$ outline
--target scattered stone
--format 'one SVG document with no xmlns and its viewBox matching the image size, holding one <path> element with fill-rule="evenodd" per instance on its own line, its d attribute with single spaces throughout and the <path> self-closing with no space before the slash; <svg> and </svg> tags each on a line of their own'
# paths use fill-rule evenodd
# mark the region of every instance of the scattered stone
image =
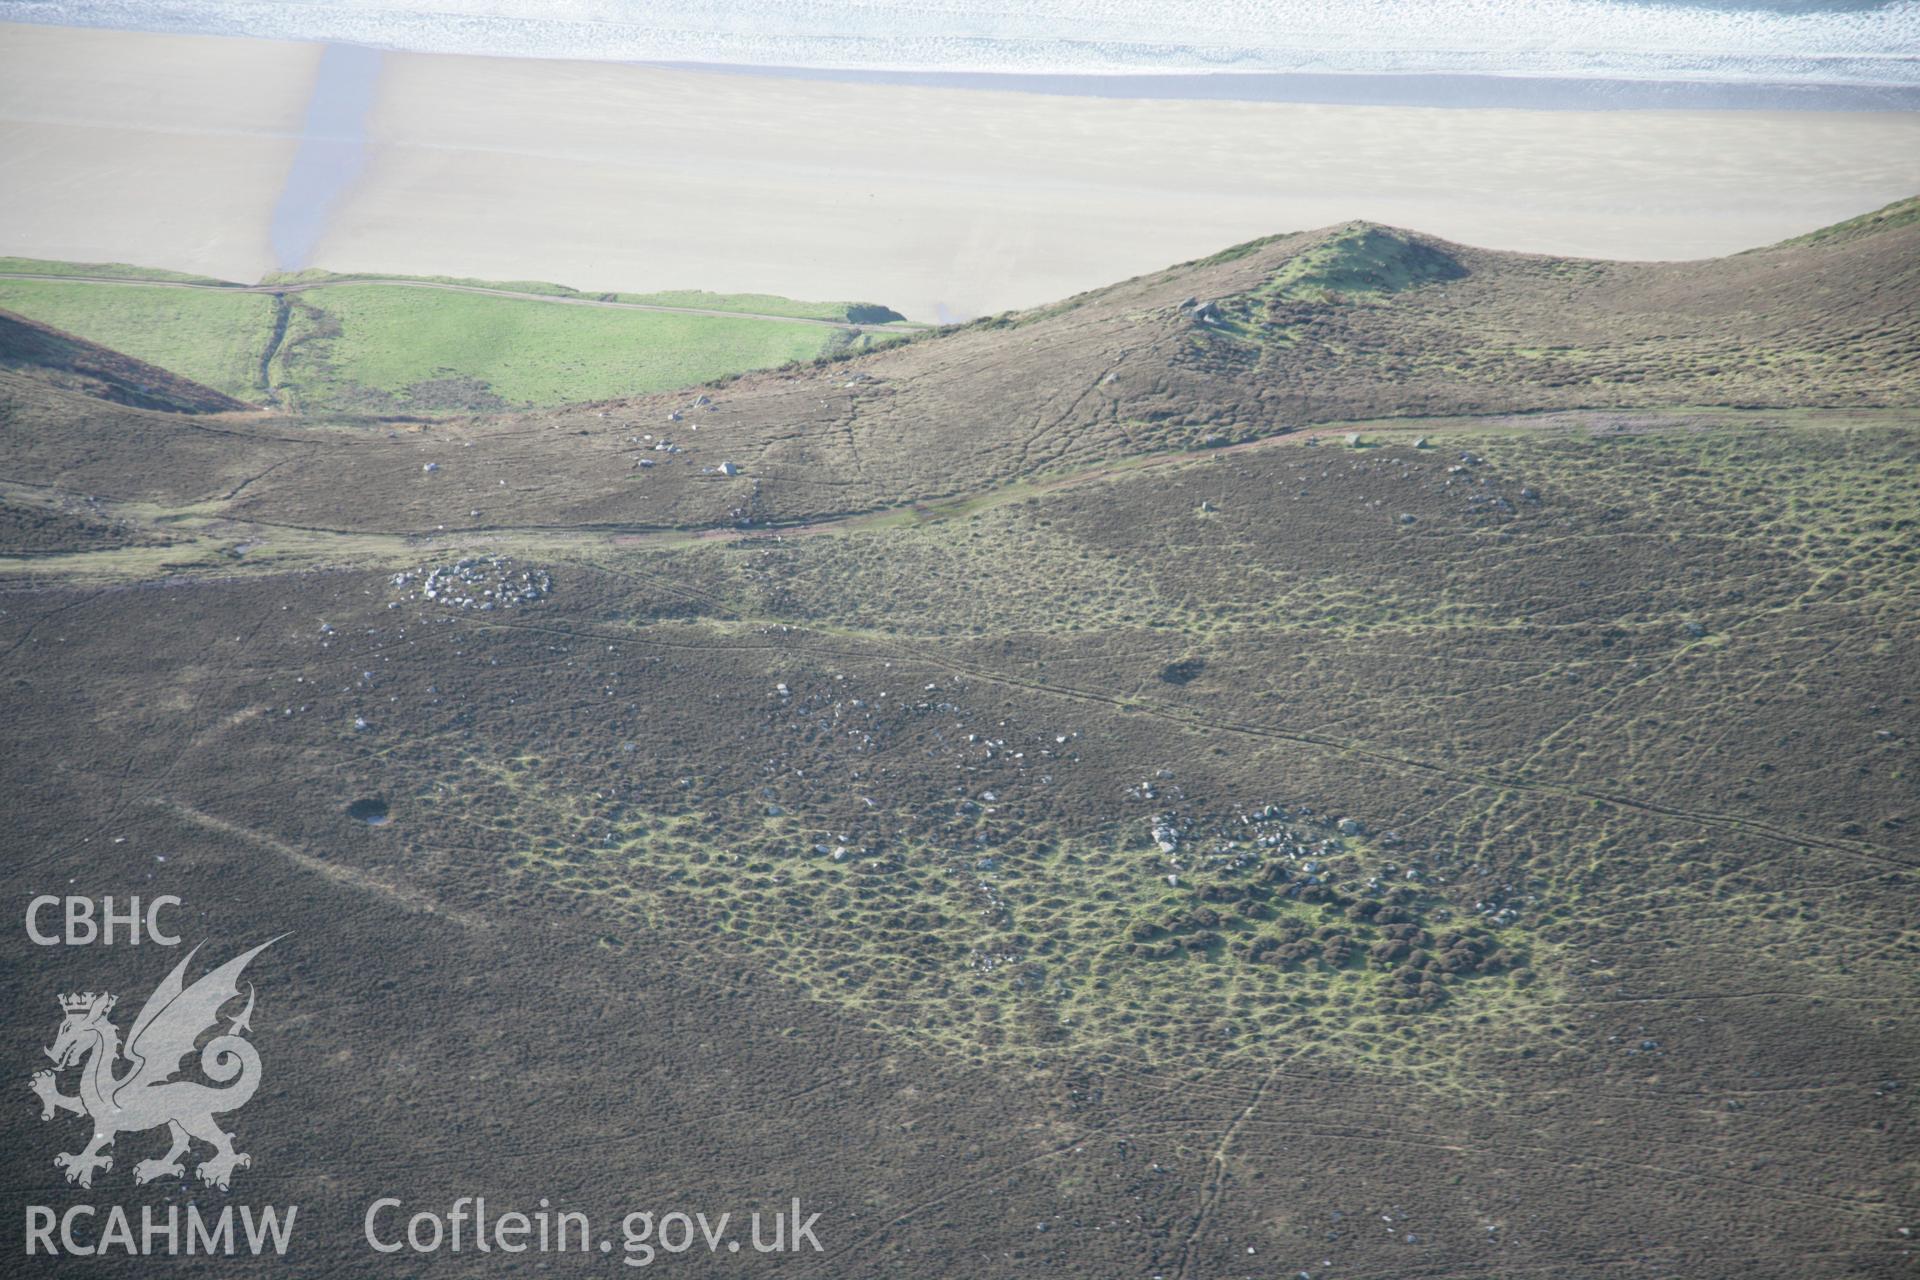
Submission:
<svg viewBox="0 0 1920 1280">
<path fill-rule="evenodd" d="M 403 588 L 416 579 L 420 581 L 419 597 L 446 607 L 474 608 L 486 611 L 538 602 L 552 592 L 551 576 L 544 570 L 536 568 L 516 570 L 510 558 L 498 556 L 467 557 L 445 565 L 432 566 L 392 576 L 391 585 Z"/>
</svg>

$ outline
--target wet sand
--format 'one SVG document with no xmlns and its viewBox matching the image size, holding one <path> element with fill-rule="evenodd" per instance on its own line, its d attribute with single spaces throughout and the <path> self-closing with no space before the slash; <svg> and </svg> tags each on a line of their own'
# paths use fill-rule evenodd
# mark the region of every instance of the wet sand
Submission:
<svg viewBox="0 0 1920 1280">
<path fill-rule="evenodd" d="M 550 280 L 593 289 L 697 288 L 881 301 L 919 319 L 958 318 L 1047 301 L 1263 235 L 1365 217 L 1493 247 L 1627 258 L 1698 258 L 1778 240 L 1920 191 L 1920 112 L 1548 111 L 1069 96 L 963 88 L 817 80 L 624 65 L 387 53 L 364 129 L 364 161 L 317 238 L 312 265 L 344 270 Z M 268 227 L 302 130 L 320 47 L 0 25 L 0 254 L 138 262 L 251 280 L 274 265 Z"/>
<path fill-rule="evenodd" d="M 274 265 L 268 238 L 272 212 L 293 158 L 321 46 L 0 25 L 0 254 L 83 261 L 121 261 L 253 281 Z"/>
</svg>

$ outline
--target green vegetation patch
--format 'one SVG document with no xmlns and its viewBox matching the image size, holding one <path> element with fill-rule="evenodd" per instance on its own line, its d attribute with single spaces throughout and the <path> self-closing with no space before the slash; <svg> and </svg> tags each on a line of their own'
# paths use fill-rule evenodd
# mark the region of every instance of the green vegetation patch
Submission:
<svg viewBox="0 0 1920 1280">
<path fill-rule="evenodd" d="M 271 296 L 238 292 L 94 284 L 51 279 L 44 281 L 0 280 L 0 307 L 157 366 L 240 400 L 261 400 L 261 365 L 273 333 L 275 305 Z"/>
<path fill-rule="evenodd" d="M 1837 244 L 1920 222 L 1920 195 L 1895 202 L 1875 211 L 1781 242 L 1786 245 L 1804 245 L 1813 246 Z"/>
<path fill-rule="evenodd" d="M 1423 1016 L 1440 1028 L 1478 1026 L 1534 983 L 1532 935 L 1510 919 L 1461 916 L 1428 890 L 1390 848 L 1339 833 L 1330 819 L 1268 806 L 1231 822 L 1127 827 L 1066 837 L 998 816 L 990 793 L 920 814 L 884 814 L 854 831 L 817 829 L 767 797 L 684 811 L 640 810 L 611 791 L 556 788 L 543 759 L 470 757 L 417 795 L 421 819 L 450 830 L 476 812 L 491 815 L 489 839 L 509 845 L 501 869 L 532 894 L 574 893 L 640 931 L 674 927 L 751 953 L 793 984 L 882 1028 L 982 1061 L 1052 1049 L 1121 1051 L 1155 1061 L 1190 1062 L 1236 1052 L 1258 1053 L 1276 1038 L 1321 1042 L 1327 1055 L 1357 1059 L 1380 1049 L 1364 1019 Z M 1433 1040 L 1418 1059 L 1437 1064 L 1454 1048 Z M 820 705 L 817 714 L 836 715 L 851 705 Z"/>
<path fill-rule="evenodd" d="M 585 295 L 554 284 L 444 281 L 554 296 L 741 312 L 737 317 L 584 306 L 350 280 L 319 271 L 278 276 L 280 283 L 312 285 L 277 297 L 263 292 L 162 287 L 131 283 L 136 275 L 188 284 L 196 278 L 124 267 L 128 285 L 58 278 L 63 274 L 105 274 L 92 266 L 11 259 L 0 263 L 46 279 L 0 281 L 0 306 L 173 372 L 241 400 L 306 410 L 422 414 L 502 410 L 614 398 L 696 384 L 741 372 L 873 346 L 870 335 L 792 319 L 887 321 L 898 316 L 870 304 L 796 302 L 764 295 L 703 294 Z"/>
<path fill-rule="evenodd" d="M 276 390 L 301 407 L 343 406 L 375 410 L 530 406 L 610 398 L 695 384 L 731 373 L 816 357 L 844 338 L 830 329 L 770 321 L 562 306 L 467 294 L 366 285 L 338 285 L 296 300 L 302 315 L 276 374 Z M 461 403 L 443 403 L 437 394 L 462 387 Z"/>
<path fill-rule="evenodd" d="M 1286 238 L 1285 234 L 1274 234 L 1240 243 L 1184 265 L 1201 267 L 1224 264 L 1242 259 L 1280 240 Z"/>
<path fill-rule="evenodd" d="M 1374 297 L 1464 277 L 1467 269 L 1444 251 L 1385 227 L 1358 225 L 1287 260 L 1260 292 L 1261 296 L 1326 302 L 1331 294 L 1340 297 Z"/>
<path fill-rule="evenodd" d="M 1262 286 L 1203 306 L 1194 314 L 1207 332 L 1280 347 L 1292 342 L 1314 309 L 1335 306 L 1384 307 L 1394 294 L 1465 277 L 1467 269 L 1444 250 L 1389 228 L 1356 223 L 1285 260 Z M 1244 252 L 1260 246 L 1255 241 Z"/>
</svg>

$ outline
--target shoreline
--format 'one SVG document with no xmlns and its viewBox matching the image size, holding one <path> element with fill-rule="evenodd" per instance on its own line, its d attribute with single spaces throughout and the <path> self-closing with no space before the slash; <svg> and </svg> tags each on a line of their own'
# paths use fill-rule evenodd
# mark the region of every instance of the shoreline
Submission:
<svg viewBox="0 0 1920 1280">
<path fill-rule="evenodd" d="M 1826 111 L 1831 112 L 1920 111 L 1920 72 L 1905 78 L 1783 78 L 1753 75 L 1623 74 L 1597 68 L 1590 72 L 1559 69 L 1536 72 L 1441 68 L 1300 70 L 1140 66 L 1121 69 L 1020 69 L 747 61 L 643 56 L 619 52 L 564 54 L 537 48 L 507 52 L 496 49 L 438 48 L 314 31 L 277 35 L 225 31 L 124 27 L 0 17 L 0 31 L 28 27 L 44 30 L 336 47 L 386 55 L 466 57 L 608 66 L 855 85 L 881 85 L 1133 100 L 1229 101 L 1358 106 L 1413 106 L 1473 109 L 1584 110 Z M 1873 63 L 1873 57 L 1841 61 Z"/>
<path fill-rule="evenodd" d="M 138 5 L 87 0 L 0 0 L 0 18 L 48 26 L 359 45 L 379 51 L 671 66 L 724 66 L 750 72 L 806 71 L 833 77 L 875 75 L 893 83 L 960 83 L 956 77 L 1036 81 L 1142 75 L 1200 81 L 1217 74 L 1300 81 L 1257 89 L 1260 100 L 1319 101 L 1321 77 L 1600 80 L 1631 86 L 1688 85 L 1683 98 L 1653 87 L 1644 101 L 1696 107 L 1720 100 L 1719 85 L 1748 87 L 1742 101 L 1776 110 L 1805 88 L 1825 110 L 1893 105 L 1877 91 L 1887 86 L 1920 93 L 1920 14 L 1901 4 L 1789 4 L 1776 0 L 1674 5 L 1657 0 L 1546 0 L 1490 5 L 1481 0 L 1433 0 L 1409 7 L 1376 0 L 1281 0 L 1230 14 L 1203 0 L 1043 0 L 1012 10 L 881 0 L 850 7 L 747 4 L 717 11 L 709 0 L 655 0 L 641 9 L 603 4 L 556 6 L 513 0 L 476 6 L 314 5 L 269 1 L 239 5 L 160 0 Z M 1404 85 L 1385 89 L 1385 105 L 1407 105 Z M 1218 89 L 1195 84 L 1177 92 L 1213 98 Z M 1498 94 L 1488 105 L 1524 105 Z"/>
<path fill-rule="evenodd" d="M 1650 110 L 1871 112 L 1920 110 L 1920 87 L 1901 83 L 1779 82 L 1423 72 L 1309 72 L 1223 71 L 1034 72 L 839 68 L 698 62 L 630 61 L 620 65 L 709 74 L 860 85 L 883 85 L 1126 100 L 1257 102 L 1317 105 L 1564 111 L 1645 111 Z"/>
</svg>

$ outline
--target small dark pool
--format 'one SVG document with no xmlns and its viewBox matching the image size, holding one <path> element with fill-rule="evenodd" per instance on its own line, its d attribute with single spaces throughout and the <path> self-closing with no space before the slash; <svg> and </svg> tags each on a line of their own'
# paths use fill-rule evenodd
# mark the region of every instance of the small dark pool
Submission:
<svg viewBox="0 0 1920 1280">
<path fill-rule="evenodd" d="M 388 802 L 379 797 L 363 797 L 353 801 L 346 809 L 349 817 L 373 826 L 385 825 L 390 819 Z"/>
</svg>

